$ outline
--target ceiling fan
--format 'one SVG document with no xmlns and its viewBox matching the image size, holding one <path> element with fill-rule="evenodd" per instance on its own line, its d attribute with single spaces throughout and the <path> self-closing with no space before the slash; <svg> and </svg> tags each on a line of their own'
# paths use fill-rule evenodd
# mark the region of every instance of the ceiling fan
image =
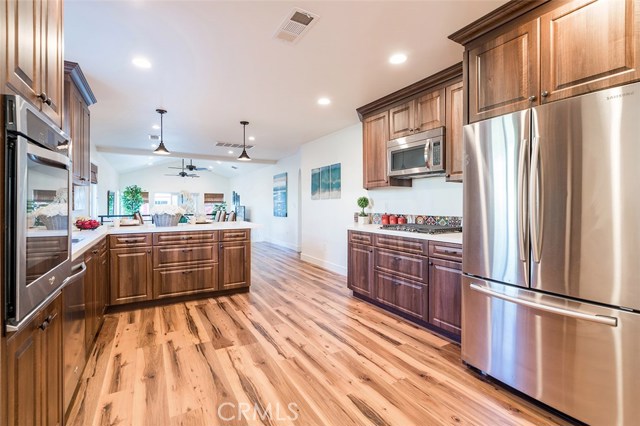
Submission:
<svg viewBox="0 0 640 426">
<path fill-rule="evenodd" d="M 191 164 L 192 165 L 190 166 L 194 168 L 189 168 L 189 165 L 185 166 L 185 162 L 183 158 L 182 161 L 182 166 L 181 168 L 177 167 L 170 167 L 168 168 L 174 169 L 178 169 L 182 170 L 176 175 L 177 174 L 166 174 L 166 176 L 174 176 L 183 177 L 199 178 L 200 176 L 194 173 L 188 173 L 184 170 L 187 169 L 190 171 L 197 170 L 202 170 L 198 168 L 196 168 Z"/>
<path fill-rule="evenodd" d="M 203 167 L 198 167 L 193 164 L 193 160 L 191 159 L 189 164 L 185 165 L 184 162 L 184 158 L 183 160 L 183 167 L 168 167 L 171 168 L 176 169 L 180 169 L 184 170 L 185 169 L 191 172 L 196 171 L 204 171 L 208 170 L 207 168 Z"/>
</svg>

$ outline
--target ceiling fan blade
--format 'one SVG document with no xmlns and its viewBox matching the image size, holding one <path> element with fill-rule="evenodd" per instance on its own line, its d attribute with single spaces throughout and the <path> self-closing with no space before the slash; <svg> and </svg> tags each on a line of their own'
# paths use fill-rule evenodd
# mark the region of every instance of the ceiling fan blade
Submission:
<svg viewBox="0 0 640 426">
<path fill-rule="evenodd" d="M 166 168 L 175 169 L 181 170 L 181 167 L 176 167 L 175 167 L 170 166 Z"/>
</svg>

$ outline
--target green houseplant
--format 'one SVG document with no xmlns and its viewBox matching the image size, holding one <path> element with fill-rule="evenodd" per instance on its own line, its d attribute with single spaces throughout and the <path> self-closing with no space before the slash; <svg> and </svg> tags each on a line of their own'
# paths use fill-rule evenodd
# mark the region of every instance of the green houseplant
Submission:
<svg viewBox="0 0 640 426">
<path fill-rule="evenodd" d="M 128 214 L 132 214 L 137 213 L 144 202 L 142 194 L 142 188 L 136 185 L 130 185 L 125 188 L 121 196 L 122 200 L 122 204 L 124 211 Z"/>
<path fill-rule="evenodd" d="M 364 197 L 359 197 L 357 200 L 357 205 L 361 208 L 361 212 L 359 213 L 358 222 L 360 224 L 368 224 L 369 222 L 369 216 L 365 213 L 364 209 L 370 205 L 369 200 L 368 198 L 363 196 Z"/>
</svg>

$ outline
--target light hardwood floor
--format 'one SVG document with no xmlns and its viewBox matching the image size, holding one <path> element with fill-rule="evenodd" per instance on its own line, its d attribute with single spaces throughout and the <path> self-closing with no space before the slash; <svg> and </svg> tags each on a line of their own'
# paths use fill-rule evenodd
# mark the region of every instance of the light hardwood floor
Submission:
<svg viewBox="0 0 640 426">
<path fill-rule="evenodd" d="M 354 298 L 346 288 L 345 278 L 300 261 L 295 253 L 264 243 L 253 244 L 253 283 L 250 293 L 195 301 L 108 315 L 87 366 L 69 418 L 69 425 L 254 425 L 424 425 L 461 424 L 490 425 L 553 425 L 567 423 L 484 380 L 461 364 L 459 347 L 431 333 Z"/>
</svg>

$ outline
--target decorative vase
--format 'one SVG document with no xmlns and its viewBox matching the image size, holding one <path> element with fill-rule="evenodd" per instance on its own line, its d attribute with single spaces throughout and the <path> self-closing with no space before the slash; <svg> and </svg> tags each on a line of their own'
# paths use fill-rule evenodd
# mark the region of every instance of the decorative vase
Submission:
<svg viewBox="0 0 640 426">
<path fill-rule="evenodd" d="M 369 216 L 358 216 L 358 222 L 360 225 L 364 225 L 369 224 Z"/>
<path fill-rule="evenodd" d="M 170 214 L 153 214 L 153 221 L 156 227 L 164 227 L 177 226 L 182 216 L 181 214 L 174 215 Z"/>
<path fill-rule="evenodd" d="M 59 230 L 68 229 L 69 225 L 68 220 L 68 216 L 64 216 L 60 215 L 50 216 L 41 215 L 37 217 L 39 221 L 43 223 L 47 230 Z"/>
</svg>

